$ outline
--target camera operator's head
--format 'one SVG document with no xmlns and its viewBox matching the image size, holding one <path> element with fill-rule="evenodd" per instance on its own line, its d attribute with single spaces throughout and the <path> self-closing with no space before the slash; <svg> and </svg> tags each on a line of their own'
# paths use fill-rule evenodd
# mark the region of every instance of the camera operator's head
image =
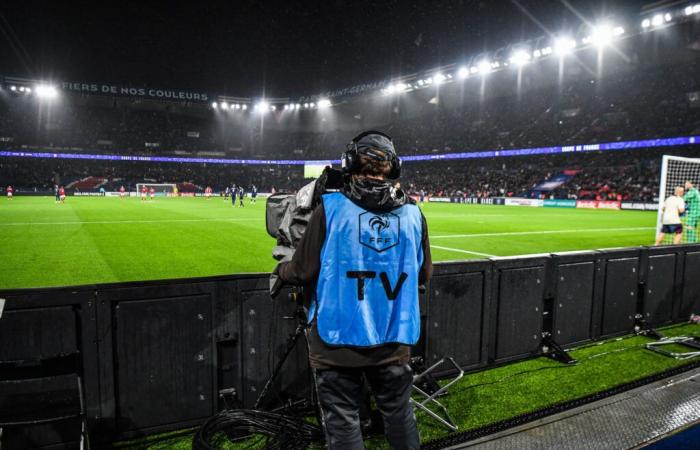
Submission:
<svg viewBox="0 0 700 450">
<path fill-rule="evenodd" d="M 378 131 L 366 131 L 357 136 L 348 144 L 346 152 L 342 156 L 341 160 L 343 171 L 349 174 L 354 178 L 359 177 L 381 180 L 390 179 L 396 179 L 400 177 L 401 164 L 392 141 L 388 135 Z"/>
<path fill-rule="evenodd" d="M 353 176 L 371 178 L 381 180 L 387 179 L 391 171 L 391 163 L 387 160 L 376 160 L 366 155 L 361 154 L 358 169 L 352 173 Z"/>
</svg>

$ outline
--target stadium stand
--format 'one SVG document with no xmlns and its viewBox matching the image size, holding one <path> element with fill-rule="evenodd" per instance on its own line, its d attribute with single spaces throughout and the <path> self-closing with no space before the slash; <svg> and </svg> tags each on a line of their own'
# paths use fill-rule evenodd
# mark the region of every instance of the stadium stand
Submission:
<svg viewBox="0 0 700 450">
<path fill-rule="evenodd" d="M 263 127 L 259 121 L 223 114 L 206 105 L 89 95 L 66 95 L 55 106 L 41 107 L 31 99 L 20 96 L 0 96 L 0 148 L 10 150 L 61 151 L 125 155 L 276 159 L 335 160 L 357 128 L 378 128 L 392 135 L 402 156 L 582 144 L 696 135 L 700 134 L 700 78 L 700 60 L 679 47 L 693 43 L 673 42 L 668 52 L 651 58 L 643 37 L 631 39 L 624 49 L 630 61 L 610 62 L 611 69 L 602 78 L 591 72 L 586 61 L 577 61 L 578 67 L 560 83 L 539 80 L 545 75 L 524 79 L 522 89 L 512 89 L 512 80 L 504 80 L 509 89 L 490 88 L 484 98 L 449 102 L 459 91 L 459 86 L 446 86 L 444 93 L 407 106 L 399 101 L 383 105 L 388 113 L 368 119 L 357 113 L 357 127 L 311 126 L 301 115 L 296 123 L 287 123 L 280 117 Z M 514 196 L 652 201 L 658 186 L 659 157 L 670 151 L 632 150 L 617 152 L 487 159 L 455 160 L 448 162 L 408 162 L 405 167 L 402 185 L 415 193 L 422 191 L 435 196 Z M 130 189 L 143 180 L 160 183 L 190 183 L 188 189 L 198 190 L 209 184 L 219 191 L 229 184 L 257 185 L 262 191 L 299 189 L 303 178 L 301 166 L 253 166 L 124 162 L 23 160 L 16 158 L 0 159 L 0 182 L 26 192 L 49 190 L 57 180 L 62 185 L 81 180 L 104 179 L 103 187 L 108 190 L 123 185 Z M 553 177 L 561 177 L 561 183 L 550 191 L 537 188 Z M 82 190 L 99 189 L 98 182 L 81 181 L 74 186 Z M 697 157 L 697 151 L 690 147 L 674 149 L 671 153 Z M 371 102 L 360 106 L 347 106 L 347 111 L 357 108 L 371 109 Z"/>
</svg>

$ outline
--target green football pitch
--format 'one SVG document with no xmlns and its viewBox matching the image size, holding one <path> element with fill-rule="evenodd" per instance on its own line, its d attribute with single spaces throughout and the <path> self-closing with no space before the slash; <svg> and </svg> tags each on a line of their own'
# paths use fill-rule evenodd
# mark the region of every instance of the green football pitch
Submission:
<svg viewBox="0 0 700 450">
<path fill-rule="evenodd" d="M 207 276 L 248 272 L 269 272 L 276 262 L 270 257 L 274 241 L 265 231 L 265 203 L 262 199 L 253 205 L 248 198 L 241 209 L 220 198 L 160 198 L 144 202 L 137 198 L 96 197 L 68 197 L 65 204 L 56 204 L 52 197 L 17 197 L 12 200 L 0 199 L 0 289 L 57 286 Z M 648 212 L 517 207 L 432 203 L 423 206 L 429 229 L 434 262 L 439 261 L 647 245 L 653 243 L 656 214 Z"/>
</svg>

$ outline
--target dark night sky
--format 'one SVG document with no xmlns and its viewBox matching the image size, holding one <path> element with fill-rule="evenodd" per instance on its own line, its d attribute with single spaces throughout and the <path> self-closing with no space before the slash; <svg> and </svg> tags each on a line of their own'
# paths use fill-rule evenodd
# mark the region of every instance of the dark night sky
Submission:
<svg viewBox="0 0 700 450">
<path fill-rule="evenodd" d="M 204 2 L 163 3 L 144 0 L 136 2 L 113 2 L 7 1 L 0 4 L 0 74 L 58 80 L 107 82 L 198 90 L 244 96 L 290 96 L 316 93 L 329 88 L 339 88 L 451 63 L 476 53 L 545 34 L 521 9 L 526 9 L 552 31 L 578 28 L 582 21 L 559 0 L 517 0 L 521 7 L 512 1 L 476 0 L 428 1 L 352 1 L 342 0 L 273 2 L 233 0 L 220 4 Z M 576 10 L 592 20 L 612 14 L 637 20 L 640 7 L 649 1 L 567 0 Z"/>
</svg>

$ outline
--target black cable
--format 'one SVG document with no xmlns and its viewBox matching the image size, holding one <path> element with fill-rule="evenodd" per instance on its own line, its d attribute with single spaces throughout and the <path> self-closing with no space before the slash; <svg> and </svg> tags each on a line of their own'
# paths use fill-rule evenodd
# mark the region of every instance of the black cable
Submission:
<svg viewBox="0 0 700 450">
<path fill-rule="evenodd" d="M 194 450 L 214 450 L 219 448 L 214 441 L 221 432 L 229 436 L 240 436 L 261 435 L 265 440 L 263 449 L 268 450 L 286 449 L 293 450 L 300 450 L 308 448 L 312 444 L 323 443 L 324 436 L 320 426 L 312 424 L 298 417 L 262 411 L 237 409 L 239 410 L 226 410 L 212 417 L 204 423 L 195 435 L 192 444 Z M 259 443 L 261 439 L 254 442 L 250 445 Z"/>
</svg>

